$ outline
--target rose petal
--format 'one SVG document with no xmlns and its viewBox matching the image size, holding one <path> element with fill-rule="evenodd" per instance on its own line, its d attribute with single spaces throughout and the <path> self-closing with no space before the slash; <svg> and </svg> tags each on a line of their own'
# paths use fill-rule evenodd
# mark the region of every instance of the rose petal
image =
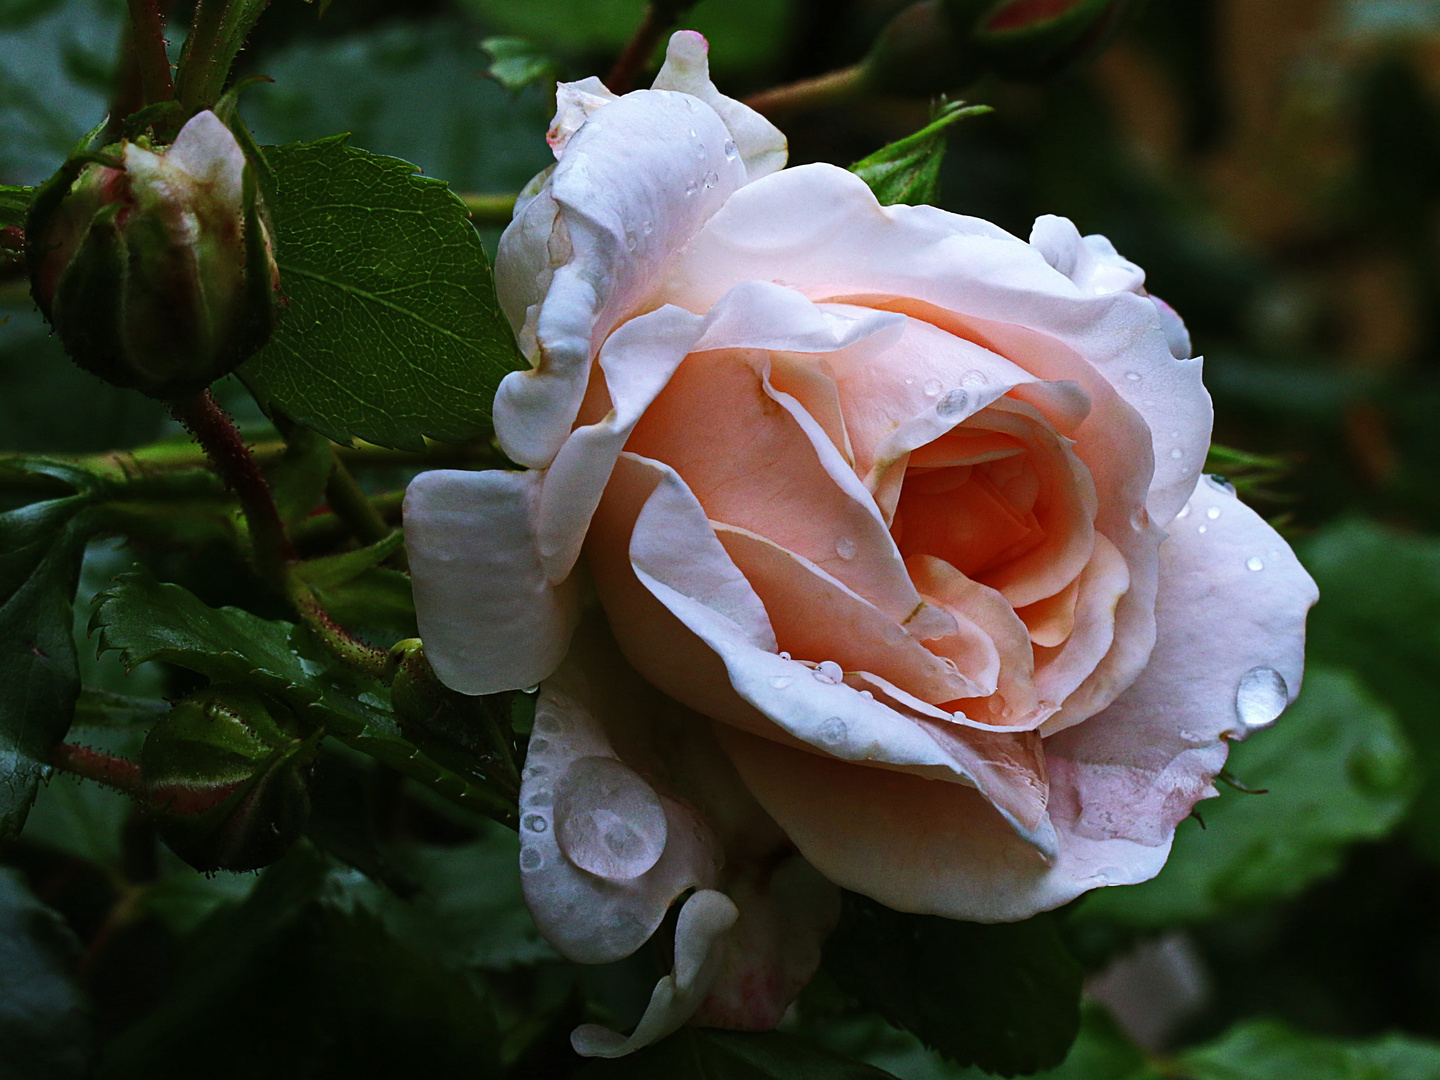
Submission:
<svg viewBox="0 0 1440 1080">
<path fill-rule="evenodd" d="M 1044 647 L 1037 642 L 1034 683 L 1042 699 L 1062 704 L 1063 719 L 1051 718 L 1041 729 L 1046 736 L 1067 725 L 1071 715 L 1088 715 L 1089 699 L 1082 708 L 1069 700 L 1097 669 L 1115 644 L 1117 607 L 1130 588 L 1129 570 L 1117 549 L 1102 535 L 1097 535 L 1093 556 L 1076 582 L 1076 605 L 1071 610 L 1071 628 L 1062 644 L 1056 647 Z"/>
<path fill-rule="evenodd" d="M 529 472 L 435 470 L 418 475 L 406 489 L 404 525 L 419 630 L 432 666 L 445 685 L 466 694 L 483 694 L 535 685 L 559 665 L 578 617 L 574 585 L 551 585 L 539 555 L 535 522 L 542 475 Z"/>
<path fill-rule="evenodd" d="M 571 1044 L 576 1053 L 583 1057 L 617 1058 L 658 1041 L 682 1026 L 701 1005 L 720 968 L 720 956 L 715 944 L 735 923 L 740 911 L 724 893 L 702 889 L 690 897 L 681 909 L 676 926 L 673 972 L 657 982 L 642 1018 L 633 1033 L 626 1037 L 600 1025 L 584 1024 L 572 1031 Z"/>
<path fill-rule="evenodd" d="M 1228 491 L 1207 479 L 1198 484 L 1188 504 L 1191 512 L 1173 523 L 1171 536 L 1162 548 L 1157 641 L 1145 671 L 1107 710 L 1045 741 L 1054 776 L 1065 771 L 1078 803 L 1075 833 L 1094 839 L 1124 838 L 1143 844 L 1167 844 L 1175 826 L 1199 799 L 1215 794 L 1210 778 L 1224 765 L 1227 739 L 1239 739 L 1273 721 L 1299 691 L 1302 670 L 1305 613 L 1319 595 L 1314 584 L 1279 534 Z"/>
</svg>

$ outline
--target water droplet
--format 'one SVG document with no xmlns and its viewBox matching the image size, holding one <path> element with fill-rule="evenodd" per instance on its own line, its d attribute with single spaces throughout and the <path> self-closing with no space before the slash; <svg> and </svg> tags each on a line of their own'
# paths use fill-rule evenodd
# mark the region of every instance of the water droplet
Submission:
<svg viewBox="0 0 1440 1080">
<path fill-rule="evenodd" d="M 929 397 L 934 397 L 940 394 L 944 386 L 939 379 L 931 378 L 926 381 L 922 388 L 925 395 Z"/>
<path fill-rule="evenodd" d="M 816 680 L 828 685 L 840 684 L 843 680 L 843 670 L 837 662 L 827 660 L 819 663 L 812 673 Z"/>
<path fill-rule="evenodd" d="M 1223 476 L 1216 474 L 1206 474 L 1205 479 L 1210 486 L 1215 489 L 1226 493 L 1232 495 L 1236 493 L 1235 487 Z"/>
<path fill-rule="evenodd" d="M 836 542 L 835 546 L 837 555 L 842 559 L 849 560 L 855 556 L 857 548 L 854 539 L 847 537 L 840 537 Z"/>
<path fill-rule="evenodd" d="M 549 749 L 549 744 L 548 740 L 542 738 L 532 739 L 529 745 L 529 751 L 533 753 L 543 753 Z"/>
<path fill-rule="evenodd" d="M 784 689 L 788 687 L 793 683 L 793 678 L 786 676 L 772 676 L 769 680 L 771 686 L 776 689 Z"/>
<path fill-rule="evenodd" d="M 575 866 L 609 880 L 628 880 L 638 877 L 655 865 L 664 849 L 667 835 L 666 817 L 657 795 L 637 773 L 615 758 L 594 756 L 579 759 L 569 767 L 555 797 L 556 839 L 567 858 Z"/>
<path fill-rule="evenodd" d="M 706 159 L 707 155 L 706 149 L 703 144 L 698 143 L 694 146 L 696 162 L 702 162 Z"/>
<path fill-rule="evenodd" d="M 1142 504 L 1136 506 L 1132 512 L 1130 518 L 1131 527 L 1138 532 L 1146 529 L 1150 523 L 1150 519 L 1147 508 Z M 1183 516 L 1188 510 L 1188 503 L 1186 510 L 1182 510 L 1181 514 L 1176 516 Z"/>
<path fill-rule="evenodd" d="M 1187 502 L 1176 515 L 1176 520 L 1187 518 L 1191 512 L 1191 506 L 1189 502 Z"/>
<path fill-rule="evenodd" d="M 954 417 L 965 411 L 969 402 L 968 393 L 963 390 L 957 389 L 949 392 L 937 403 L 936 410 L 938 416 L 946 419 Z"/>
<path fill-rule="evenodd" d="M 522 692 L 531 695 L 538 693 L 539 685 L 537 684 L 524 688 Z"/>
<path fill-rule="evenodd" d="M 697 108 L 697 103 L 694 97 L 687 95 L 684 98 L 685 103 L 689 111 L 694 112 Z"/>
<path fill-rule="evenodd" d="M 1095 879 L 1102 885 L 1108 885 L 1119 882 L 1125 879 L 1125 874 L 1119 867 L 1113 866 L 1105 866 L 1098 869 L 1095 873 Z"/>
<path fill-rule="evenodd" d="M 650 220 L 645 220 L 642 224 L 642 231 L 644 235 L 648 236 L 652 234 L 654 230 L 654 223 Z"/>
<path fill-rule="evenodd" d="M 783 660 L 792 660 L 792 655 L 787 651 L 782 651 L 777 655 Z"/>
<path fill-rule="evenodd" d="M 1208 532 L 1208 526 L 1204 524 L 1199 526 L 1197 533 L 1202 534 Z"/>
<path fill-rule="evenodd" d="M 542 764 L 535 764 L 527 767 L 522 774 L 524 779 L 534 779 L 546 775 L 549 771 L 548 767 Z"/>
<path fill-rule="evenodd" d="M 734 140 L 727 140 L 724 145 L 723 151 L 727 160 L 735 160 L 739 155 L 738 149 Z"/>
<path fill-rule="evenodd" d="M 959 666 L 954 660 L 948 657 L 942 657 L 941 660 L 943 665 L 950 674 L 959 674 Z"/>
<path fill-rule="evenodd" d="M 533 846 L 522 848 L 520 855 L 520 864 L 522 871 L 532 872 L 541 868 L 544 863 L 544 855 L 538 848 Z"/>
<path fill-rule="evenodd" d="M 1131 371 L 1126 373 L 1125 377 L 1128 381 L 1135 382 L 1141 381 L 1142 377 L 1140 373 Z"/>
<path fill-rule="evenodd" d="M 1184 455 L 1180 447 L 1171 448 L 1170 455 L 1172 459 L 1178 460 Z"/>
<path fill-rule="evenodd" d="M 717 172 L 711 171 L 706 173 L 704 180 L 704 186 L 708 189 L 714 188 L 718 182 L 719 178 Z"/>
<path fill-rule="evenodd" d="M 817 732 L 818 737 L 822 743 L 833 746 L 844 742 L 848 733 L 845 721 L 837 716 L 833 716 L 822 722 Z"/>
<path fill-rule="evenodd" d="M 525 801 L 528 805 L 536 807 L 545 807 L 550 805 L 553 801 L 553 793 L 547 788 L 539 788 L 528 795 Z"/>
<path fill-rule="evenodd" d="M 1219 507 L 1211 506 L 1206 510 L 1206 517 L 1212 520 L 1218 519 L 1221 515 L 1221 511 Z"/>
<path fill-rule="evenodd" d="M 688 196 L 693 196 L 699 189 L 699 184 L 697 180 L 692 180 L 687 183 L 685 190 L 685 194 Z"/>
<path fill-rule="evenodd" d="M 970 369 L 963 374 L 960 381 L 962 386 L 972 388 L 986 385 L 988 382 L 988 378 L 985 373 L 977 369 Z"/>
<path fill-rule="evenodd" d="M 637 249 L 638 241 L 634 234 L 627 234 L 625 242 L 628 251 L 633 252 Z"/>
<path fill-rule="evenodd" d="M 545 818 L 539 814 L 530 814 L 525 817 L 523 823 L 525 828 L 533 832 L 542 833 L 547 830 L 548 824 Z"/>
<path fill-rule="evenodd" d="M 904 380 L 905 385 L 913 385 L 916 380 L 912 377 L 907 376 Z"/>
<path fill-rule="evenodd" d="M 1253 572 L 1258 572 L 1264 570 L 1264 563 L 1259 557 L 1253 556 L 1246 560 L 1247 569 Z"/>
<path fill-rule="evenodd" d="M 689 131 L 690 138 L 698 139 L 699 137 L 697 131 L 692 127 Z"/>
<path fill-rule="evenodd" d="M 1240 680 L 1236 694 L 1236 711 L 1242 723 L 1251 728 L 1262 727 L 1274 722 L 1288 705 L 1288 688 L 1283 677 L 1273 668 L 1261 666 L 1250 669 Z"/>
<path fill-rule="evenodd" d="M 872 692 L 868 690 L 859 691 L 861 697 L 870 700 L 874 700 L 874 696 Z"/>
</svg>

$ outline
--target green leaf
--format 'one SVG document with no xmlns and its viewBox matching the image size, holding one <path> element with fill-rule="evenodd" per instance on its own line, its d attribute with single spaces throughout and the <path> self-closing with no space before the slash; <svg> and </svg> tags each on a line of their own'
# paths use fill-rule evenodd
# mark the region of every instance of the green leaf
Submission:
<svg viewBox="0 0 1440 1080">
<path fill-rule="evenodd" d="M 6 185 L 0 185 L 0 227 L 23 227 L 26 215 L 35 190 L 33 187 Z"/>
<path fill-rule="evenodd" d="M 1322 599 L 1309 618 L 1307 652 L 1312 659 L 1347 665 L 1359 673 L 1371 691 L 1396 712 L 1420 759 L 1424 780 L 1409 819 L 1409 834 L 1413 844 L 1440 861 L 1440 550 L 1440 541 L 1410 535 L 1370 522 L 1355 520 L 1332 526 L 1312 537 L 1301 549 L 1302 559 L 1319 585 Z"/>
<path fill-rule="evenodd" d="M 78 658 L 73 633 L 73 603 L 87 542 L 99 526 L 92 497 L 84 493 L 30 504 L 0 515 L 0 694 L 0 839 L 19 833 L 42 778 L 50 775 L 49 755 L 69 730 L 80 688 Z M 81 472 L 45 463 L 16 463 L 14 468 L 35 473 L 50 473 L 86 491 L 94 487 L 94 480 Z"/>
<path fill-rule="evenodd" d="M 149 660 L 162 660 L 209 677 L 213 682 L 243 685 L 286 702 L 300 715 L 346 743 L 426 785 L 459 804 L 490 815 L 504 810 L 503 801 L 486 786 L 483 778 L 462 773 L 437 762 L 400 735 L 384 686 L 336 666 L 302 630 L 287 622 L 266 620 L 238 608 L 210 608 L 181 586 L 158 582 L 143 570 L 123 575 L 99 597 L 91 623 L 102 650 L 118 650 L 128 668 Z"/>
<path fill-rule="evenodd" d="M 272 496 L 282 521 L 288 526 L 304 519 L 321 501 L 335 464 L 331 442 L 318 432 L 298 425 L 288 436 L 285 452 L 278 463 L 266 473 L 266 478 L 272 489 Z"/>
<path fill-rule="evenodd" d="M 968 106 L 963 102 L 952 102 L 943 106 L 930 124 L 910 136 L 888 145 L 851 165 L 849 169 L 866 182 L 882 205 L 934 203 L 938 192 L 939 172 L 945 149 L 945 129 L 962 118 L 981 115 L 994 111 L 987 105 Z"/>
<path fill-rule="evenodd" d="M 1233 748 L 1227 772 L 1246 786 L 1267 791 L 1262 796 L 1221 787 L 1221 797 L 1198 806 L 1205 825 L 1182 823 L 1165 869 L 1151 882 L 1090 893 L 1073 915 L 1080 922 L 1098 920 L 1144 928 L 1215 919 L 1237 909 L 1293 895 L 1318 878 L 1335 871 L 1348 844 L 1384 836 L 1402 816 L 1415 790 L 1413 760 L 1406 739 L 1388 711 L 1349 673 L 1311 663 L 1301 695 L 1275 727 Z"/>
<path fill-rule="evenodd" d="M 310 561 L 300 567 L 299 574 L 311 587 L 324 608 L 340 625 L 372 631 L 389 631 L 401 637 L 417 636 L 411 580 L 406 573 L 378 566 L 403 546 L 403 533 L 398 530 L 387 538 L 365 548 Z"/>
<path fill-rule="evenodd" d="M 925 1043 L 957 1062 L 1008 1075 L 1052 1066 L 1063 1059 L 1078 1030 L 1081 968 L 1065 947 L 1053 916 L 1041 915 L 1020 923 L 985 925 L 896 912 L 847 891 L 840 925 L 826 945 L 823 965 L 841 987 L 893 1023 L 914 1033 Z"/>
<path fill-rule="evenodd" d="M 1190 1080 L 1353 1080 L 1432 1080 L 1440 1075 L 1440 1044 L 1395 1034 L 1371 1041 L 1346 1041 L 1309 1035 L 1271 1021 L 1251 1021 L 1237 1026 L 1213 1043 L 1180 1056 L 1183 1074 Z"/>
<path fill-rule="evenodd" d="M 168 703 L 156 697 L 126 694 L 86 687 L 81 690 L 76 706 L 72 728 L 147 728 L 170 710 Z"/>
<path fill-rule="evenodd" d="M 491 37 L 483 40 L 480 46 L 490 57 L 492 61 L 487 74 L 513 94 L 532 84 L 543 84 L 554 80 L 556 73 L 554 63 L 526 39 L 513 37 Z"/>
<path fill-rule="evenodd" d="M 268 148 L 266 154 L 276 176 L 277 257 L 287 306 L 271 342 L 240 370 L 258 396 L 336 441 L 348 444 L 356 437 L 386 446 L 422 451 L 425 437 L 462 441 L 488 432 L 493 391 L 507 372 L 525 366 L 499 310 L 487 259 L 464 205 L 441 181 L 418 175 L 413 164 L 346 146 L 342 136 L 313 143 Z"/>
<path fill-rule="evenodd" d="M 0 1077 L 10 1080 L 77 1078 L 88 1075 L 90 1028 L 87 1003 L 73 973 L 80 943 L 61 917 L 33 897 L 19 872 L 0 868 L 0 1048 Z"/>
<path fill-rule="evenodd" d="M 684 1027 L 676 1033 L 636 1053 L 617 1060 L 597 1060 L 579 1073 L 578 1080 L 763 1080 L 893 1080 L 892 1075 L 866 1063 L 850 1060 L 798 1037 L 775 1032 L 761 1033 L 722 1031 Z"/>
<path fill-rule="evenodd" d="M 131 798 L 117 791 L 62 774 L 56 776 L 42 788 L 26 822 L 24 841 L 30 845 L 36 845 L 84 859 L 106 868 L 118 870 L 122 857 L 122 833 L 125 821 L 136 805 Z"/>
<path fill-rule="evenodd" d="M 499 1075 L 493 1017 L 470 981 L 400 943 L 366 904 L 372 888 L 303 845 L 268 870 L 241 904 L 223 906 L 193 932 L 176 978 L 157 1008 L 110 1046 L 97 1074 L 105 1080 L 133 1077 L 207 1075 L 221 1063 L 226 1076 L 444 1076 L 491 1077 Z"/>
</svg>

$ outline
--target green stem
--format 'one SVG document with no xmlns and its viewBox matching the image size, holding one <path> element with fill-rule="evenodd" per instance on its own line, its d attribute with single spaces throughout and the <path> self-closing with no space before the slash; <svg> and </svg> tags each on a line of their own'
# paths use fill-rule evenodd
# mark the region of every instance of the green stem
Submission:
<svg viewBox="0 0 1440 1080">
<path fill-rule="evenodd" d="M 286 575 L 286 591 L 292 605 L 304 624 L 339 662 L 352 669 L 382 680 L 386 678 L 389 671 L 386 652 L 369 645 L 353 636 L 335 621 L 323 607 L 310 588 L 295 572 Z"/>
<path fill-rule="evenodd" d="M 337 455 L 325 492 L 328 504 L 335 513 L 350 529 L 363 546 L 377 543 L 390 535 L 392 528 Z M 405 552 L 402 547 L 387 560 L 399 569 L 409 569 Z"/>
<path fill-rule="evenodd" d="M 297 550 L 308 557 L 312 553 L 327 551 L 342 543 L 350 534 L 349 528 L 336 512 L 317 514 L 291 526 L 290 533 L 291 539 Z M 376 495 L 369 500 L 376 512 L 386 524 L 392 528 L 400 522 L 404 491 L 393 491 Z"/>
<path fill-rule="evenodd" d="M 694 5 L 694 0 L 650 0 L 643 20 L 605 80 L 606 85 L 614 94 L 624 94 L 633 88 L 636 80 L 649 61 L 663 35 L 675 26 L 682 14 Z"/>
<path fill-rule="evenodd" d="M 146 104 L 168 101 L 175 95 L 163 31 L 163 25 L 157 0 L 129 0 L 131 38 Z"/>
<path fill-rule="evenodd" d="M 97 782 L 138 798 L 144 796 L 144 787 L 139 764 L 131 760 L 74 744 L 61 743 L 52 750 L 50 762 L 56 769 L 79 777 Z"/>
<path fill-rule="evenodd" d="M 268 0 L 197 0 L 192 26 L 180 59 L 176 84 L 177 96 L 187 116 L 213 105 L 224 90 L 234 59 L 253 25 L 267 5 Z"/>
<path fill-rule="evenodd" d="M 508 225 L 512 218 L 517 198 L 514 194 L 491 195 L 485 194 L 466 194 L 461 196 L 472 222 L 478 225 Z"/>
<path fill-rule="evenodd" d="M 762 92 L 746 99 L 744 103 L 763 115 L 770 116 L 807 111 L 848 101 L 860 96 L 865 91 L 866 71 L 864 64 L 857 65 Z"/>
<path fill-rule="evenodd" d="M 194 436 L 221 477 L 238 497 L 249 528 L 257 571 L 263 579 L 284 591 L 287 587 L 287 565 L 295 556 L 259 465 L 229 417 L 218 405 L 208 389 L 189 397 L 169 402 L 173 414 Z"/>
</svg>

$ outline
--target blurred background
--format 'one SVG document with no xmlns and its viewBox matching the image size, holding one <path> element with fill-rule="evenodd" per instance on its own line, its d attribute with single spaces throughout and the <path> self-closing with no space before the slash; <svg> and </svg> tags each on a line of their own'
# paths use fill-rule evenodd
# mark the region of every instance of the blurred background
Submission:
<svg viewBox="0 0 1440 1080">
<path fill-rule="evenodd" d="M 1171 863 L 1154 883 L 1096 894 L 1061 913 L 1062 936 L 1085 969 L 1092 998 L 1079 1048 L 1056 1077 L 1137 1076 L 1201 1045 L 1220 1055 L 1267 1018 L 1321 1039 L 1370 1039 L 1389 1033 L 1440 1041 L 1440 3 L 1435 0 L 1149 0 L 1109 49 L 1081 67 L 1036 84 L 985 78 L 963 94 L 995 112 L 951 127 L 938 204 L 1027 236 L 1035 215 L 1056 212 L 1109 237 L 1188 322 L 1216 407 L 1214 467 L 1289 537 L 1320 584 L 1303 698 L 1271 733 L 1236 749 L 1222 794 L 1181 825 Z M 548 161 L 549 81 L 606 72 L 644 15 L 644 0 L 338 0 L 328 7 L 274 0 L 241 64 L 275 81 L 248 91 L 241 111 L 264 144 L 350 132 L 353 145 L 407 159 L 468 195 L 512 194 Z M 50 927 L 79 958 L 79 980 L 54 984 L 77 1050 L 34 1075 L 78 1076 L 96 1051 L 114 1076 L 232 1045 L 236 1024 L 280 1041 L 317 1076 L 344 1059 L 330 1036 L 277 1021 L 268 1010 L 320 997 L 343 1013 L 349 970 L 315 947 L 256 972 L 231 955 L 228 979 L 197 980 L 197 954 L 213 966 L 227 934 L 261 955 L 278 941 L 242 904 L 256 878 L 180 876 L 123 798 L 56 779 L 42 796 L 23 839 L 0 852 L 0 884 L 24 882 L 64 919 Z M 512 839 L 465 821 L 345 759 L 325 775 L 373 821 L 387 866 L 433 897 L 429 930 L 358 922 L 354 911 L 382 911 L 375 874 L 311 868 L 312 888 L 286 910 L 313 940 L 364 940 L 392 986 L 432 985 L 390 954 L 384 933 L 447 938 L 426 955 L 491 1007 L 506 1075 L 565 1076 L 575 1067 L 553 1038 L 586 1013 L 623 1017 L 654 974 L 620 967 L 579 975 L 553 958 L 517 906 Z M 40 183 L 108 107 L 125 5 L 117 0 L 0 0 L 0 183 Z M 158 404 L 105 386 L 67 362 L 14 275 L 0 277 L 0 451 L 82 452 L 134 446 L 174 432 Z M 710 37 L 714 81 L 737 97 L 856 63 L 898 4 L 871 0 L 702 0 L 684 21 Z M 972 1076 L 865 1012 L 822 972 L 788 1026 L 907 1078 Z M 791 139 L 791 161 L 851 162 L 926 123 L 928 98 L 868 97 L 777 119 Z M 432 986 L 411 1007 L 430 1050 L 465 1062 L 477 1036 Z M 202 557 L 167 572 L 216 604 L 241 587 L 221 557 Z M 93 546 L 78 606 L 133 560 L 161 555 Z M 86 683 L 135 694 L 170 677 L 161 669 L 129 675 L 87 656 Z M 232 386 L 225 397 L 252 428 L 263 420 Z M 266 1010 L 236 1002 L 237 985 L 268 994 Z"/>
</svg>

